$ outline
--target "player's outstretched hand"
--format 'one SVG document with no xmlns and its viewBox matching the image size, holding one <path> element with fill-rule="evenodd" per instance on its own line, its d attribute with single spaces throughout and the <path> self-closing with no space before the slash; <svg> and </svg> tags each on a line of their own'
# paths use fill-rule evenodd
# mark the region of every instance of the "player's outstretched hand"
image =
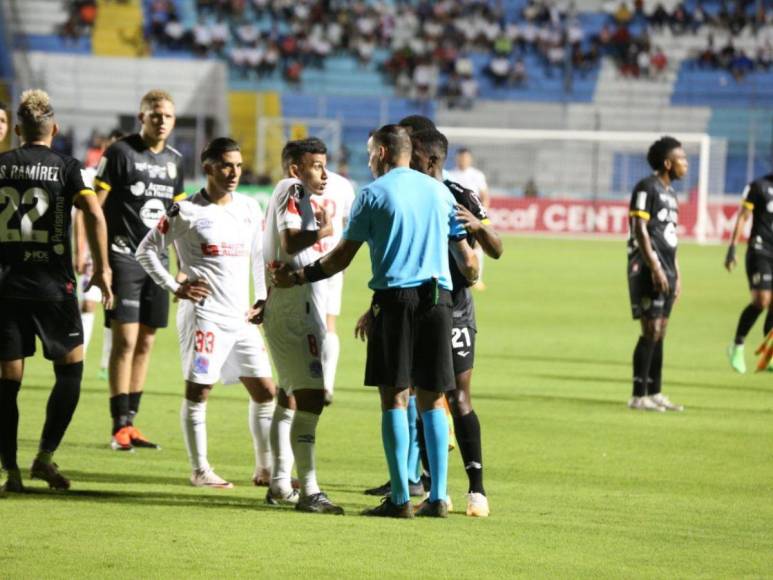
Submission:
<svg viewBox="0 0 773 580">
<path fill-rule="evenodd" d="M 314 213 L 317 222 L 319 234 L 319 239 L 333 235 L 333 225 L 329 211 L 324 207 L 318 207 Z"/>
<path fill-rule="evenodd" d="M 354 335 L 355 333 L 355 338 L 358 338 L 364 342 L 368 338 L 373 322 L 373 317 L 371 309 L 368 309 L 358 320 L 355 326 Z"/>
<path fill-rule="evenodd" d="M 92 287 L 95 286 L 100 289 L 102 296 L 102 304 L 106 310 L 111 310 L 113 305 L 112 278 L 112 270 L 95 270 L 91 277 L 88 285 L 86 291 Z"/>
<path fill-rule="evenodd" d="M 465 207 L 459 204 L 456 204 L 456 217 L 463 227 L 471 234 L 475 234 L 482 226 L 480 220 L 471 212 Z"/>
<path fill-rule="evenodd" d="M 668 294 L 670 290 L 669 282 L 661 266 L 659 266 L 652 271 L 652 276 L 654 288 L 658 293 Z"/>
<path fill-rule="evenodd" d="M 181 283 L 175 294 L 176 297 L 180 299 L 190 300 L 196 303 L 200 302 L 210 295 L 211 292 L 210 287 L 206 279 L 202 278 L 195 280 L 186 280 Z"/>
<path fill-rule="evenodd" d="M 247 317 L 248 321 L 253 324 L 259 325 L 263 322 L 266 300 L 257 300 L 253 306 L 248 310 Z"/>
<path fill-rule="evenodd" d="M 288 264 L 276 261 L 273 261 L 269 267 L 269 271 L 271 278 L 273 284 L 280 288 L 288 288 L 295 285 L 296 281 L 292 275 L 293 269 Z"/>
<path fill-rule="evenodd" d="M 728 248 L 727 253 L 725 259 L 725 267 L 730 273 L 734 269 L 737 264 L 736 255 L 736 250 L 735 245 L 731 244 Z"/>
</svg>

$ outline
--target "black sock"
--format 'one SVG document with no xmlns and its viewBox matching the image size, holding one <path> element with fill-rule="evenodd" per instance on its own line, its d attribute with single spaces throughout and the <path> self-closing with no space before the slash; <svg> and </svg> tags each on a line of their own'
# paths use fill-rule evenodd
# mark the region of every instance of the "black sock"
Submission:
<svg viewBox="0 0 773 580">
<path fill-rule="evenodd" d="M 56 380 L 47 404 L 46 419 L 43 429 L 40 442 L 40 450 L 45 452 L 52 453 L 57 449 L 71 421 L 79 400 L 83 370 L 83 362 L 63 365 L 54 365 L 54 371 Z"/>
<path fill-rule="evenodd" d="M 648 376 L 655 347 L 655 343 L 641 335 L 635 347 L 633 355 L 633 397 L 641 397 L 646 395 L 646 380 Z"/>
<path fill-rule="evenodd" d="M 7 379 L 0 379 L 0 460 L 4 469 L 18 469 L 17 458 L 19 412 L 17 402 L 17 398 L 20 387 L 20 382 Z"/>
<path fill-rule="evenodd" d="M 480 493 L 485 495 L 483 484 L 483 475 L 480 422 L 474 410 L 463 416 L 453 418 L 456 437 L 469 482 L 468 493 Z"/>
<path fill-rule="evenodd" d="M 767 336 L 773 327 L 773 312 L 770 310 L 768 310 L 764 323 L 764 336 Z"/>
<path fill-rule="evenodd" d="M 735 345 L 742 345 L 746 337 L 762 311 L 753 304 L 749 304 L 741 313 L 737 327 L 735 341 Z M 771 315 L 769 313 L 766 319 L 766 327 Z"/>
<path fill-rule="evenodd" d="M 134 393 L 129 393 L 128 397 L 129 415 L 129 424 L 133 424 L 134 419 L 138 413 L 141 398 L 143 393 L 142 391 Z"/>
<path fill-rule="evenodd" d="M 652 358 L 647 386 L 647 394 L 651 396 L 661 392 L 661 385 L 663 354 L 663 340 L 661 340 L 656 343 Z"/>
<path fill-rule="evenodd" d="M 417 431 L 417 435 L 421 461 L 422 465 L 422 470 L 421 481 L 426 492 L 430 491 L 431 479 L 429 465 L 429 460 L 426 447 L 426 443 L 424 438 L 423 423 L 419 412 L 416 423 Z"/>
<path fill-rule="evenodd" d="M 110 398 L 110 410 L 113 423 L 113 428 L 112 433 L 114 434 L 119 430 L 129 424 L 129 394 L 119 394 Z"/>
</svg>

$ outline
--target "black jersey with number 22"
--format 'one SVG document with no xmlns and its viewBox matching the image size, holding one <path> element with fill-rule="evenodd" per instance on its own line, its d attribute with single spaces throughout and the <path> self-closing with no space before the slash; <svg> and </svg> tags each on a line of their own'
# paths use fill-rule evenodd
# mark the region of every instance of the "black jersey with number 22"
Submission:
<svg viewBox="0 0 773 580">
<path fill-rule="evenodd" d="M 84 183 L 79 162 L 71 157 L 55 152 L 48 147 L 40 145 L 26 145 L 0 155 L 0 298 L 13 298 L 35 300 L 63 300 L 73 296 L 76 288 L 71 253 L 71 208 L 77 194 L 94 194 Z"/>
<path fill-rule="evenodd" d="M 629 260 L 641 259 L 641 252 L 635 237 L 633 229 L 633 218 L 638 217 L 646 220 L 648 233 L 654 250 L 666 274 L 672 277 L 676 276 L 676 254 L 678 242 L 677 228 L 678 220 L 678 204 L 676 196 L 671 187 L 666 187 L 655 174 L 639 181 L 633 190 L 629 208 L 629 229 L 628 250 Z"/>
</svg>

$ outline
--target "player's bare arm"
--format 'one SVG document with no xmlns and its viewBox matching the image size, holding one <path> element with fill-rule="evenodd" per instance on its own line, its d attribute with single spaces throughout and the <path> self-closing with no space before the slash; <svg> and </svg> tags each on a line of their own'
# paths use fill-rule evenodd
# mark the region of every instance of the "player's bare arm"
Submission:
<svg viewBox="0 0 773 580">
<path fill-rule="evenodd" d="M 681 293 L 682 285 L 681 273 L 678 259 L 675 259 L 676 276 L 675 287 L 674 291 L 675 299 L 676 300 L 678 299 Z"/>
<path fill-rule="evenodd" d="M 661 293 L 669 293 L 669 283 L 659 259 L 653 249 L 649 234 L 647 228 L 647 220 L 641 217 L 632 217 L 635 237 L 644 259 L 652 274 L 653 282 L 656 290 Z"/>
<path fill-rule="evenodd" d="M 500 238 L 492 226 L 479 220 L 475 215 L 462 205 L 457 204 L 457 219 L 469 233 L 473 235 L 487 256 L 497 259 L 503 254 L 503 245 Z"/>
<path fill-rule="evenodd" d="M 725 268 L 731 273 L 737 264 L 736 255 L 736 246 L 740 239 L 745 228 L 747 222 L 752 213 L 751 209 L 745 206 L 743 206 L 738 214 L 725 259 Z"/>
<path fill-rule="evenodd" d="M 287 229 L 280 232 L 280 242 L 284 251 L 289 254 L 293 255 L 313 245 L 323 239 L 333 234 L 333 225 L 328 211 L 321 206 L 315 213 L 318 229 L 314 230 Z"/>
<path fill-rule="evenodd" d="M 73 228 L 75 241 L 74 248 L 74 267 L 77 274 L 82 275 L 85 273 L 88 255 L 88 243 L 86 237 L 82 212 L 79 210 L 74 213 Z"/>
<path fill-rule="evenodd" d="M 461 240 L 449 243 L 449 248 L 460 271 L 469 282 L 473 283 L 478 280 L 479 270 L 479 265 L 477 257 L 465 238 Z"/>
<path fill-rule="evenodd" d="M 90 280 L 89 287 L 94 286 L 99 287 L 102 293 L 102 301 L 106 309 L 112 308 L 113 299 L 112 286 L 112 272 L 108 262 L 107 251 L 107 226 L 101 206 L 96 196 L 92 195 L 79 195 L 76 199 L 75 204 L 78 209 L 82 210 L 84 223 L 84 228 L 94 264 L 94 272 Z"/>
</svg>

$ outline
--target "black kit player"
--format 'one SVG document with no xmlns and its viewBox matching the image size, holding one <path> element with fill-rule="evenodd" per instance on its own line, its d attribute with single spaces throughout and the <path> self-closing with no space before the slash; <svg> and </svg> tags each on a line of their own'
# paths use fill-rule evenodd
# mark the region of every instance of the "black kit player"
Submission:
<svg viewBox="0 0 773 580">
<path fill-rule="evenodd" d="M 738 215 L 725 260 L 725 266 L 730 273 L 736 265 L 736 246 L 744 232 L 748 218 L 752 217 L 752 226 L 748 243 L 745 262 L 751 300 L 741 314 L 733 343 L 728 348 L 727 352 L 731 367 L 739 373 L 745 373 L 744 340 L 759 316 L 764 310 L 768 310 L 764 323 L 764 336 L 773 330 L 773 310 L 771 310 L 771 300 L 773 293 L 773 173 L 753 181 L 744 189 L 741 209 Z"/>
<path fill-rule="evenodd" d="M 76 280 L 71 255 L 71 215 L 73 204 L 83 211 L 87 235 L 95 265 L 92 282 L 102 290 L 105 306 L 111 303 L 111 273 L 107 261 L 107 236 L 105 220 L 95 193 L 84 184 L 80 163 L 71 157 L 51 151 L 51 143 L 58 130 L 49 96 L 39 89 L 23 92 L 17 112 L 16 134 L 21 138 L 22 146 L 0 155 L 0 377 L 0 458 L 7 475 L 4 491 L 23 492 L 24 488 L 17 460 L 19 412 L 17 398 L 23 377 L 25 359 L 35 353 L 35 336 L 41 340 L 45 357 L 53 362 L 55 383 L 48 402 L 38 453 L 32 464 L 30 477 L 45 480 L 52 489 L 69 489 L 70 481 L 60 473 L 52 459 L 64 436 L 78 403 L 83 370 L 83 334 L 77 299 Z"/>
<path fill-rule="evenodd" d="M 105 152 L 100 162 L 94 182 L 103 205 L 108 228 L 109 258 L 113 273 L 114 308 L 106 313 L 106 322 L 110 324 L 113 339 L 109 365 L 110 409 L 113 423 L 111 447 L 115 450 L 131 451 L 136 447 L 159 448 L 144 437 L 134 424 L 139 407 L 157 329 L 167 327 L 169 306 L 168 292 L 154 282 L 137 261 L 135 253 L 139 244 L 150 228 L 154 227 L 174 201 L 183 198 L 182 155 L 166 143 L 175 125 L 175 107 L 171 96 L 164 91 L 154 90 L 144 95 L 140 104 L 140 131 L 114 143 Z"/>
<path fill-rule="evenodd" d="M 681 278 L 676 254 L 678 242 L 677 228 L 678 218 L 678 202 L 671 183 L 687 175 L 688 161 L 680 142 L 672 137 L 664 136 L 651 145 L 646 158 L 654 173 L 638 182 L 633 190 L 629 209 L 628 268 L 628 283 L 633 318 L 641 322 L 641 333 L 633 353 L 633 393 L 628 405 L 631 409 L 653 411 L 683 411 L 683 406 L 672 403 L 661 391 L 663 343 L 671 310 L 681 291 Z"/>
</svg>

